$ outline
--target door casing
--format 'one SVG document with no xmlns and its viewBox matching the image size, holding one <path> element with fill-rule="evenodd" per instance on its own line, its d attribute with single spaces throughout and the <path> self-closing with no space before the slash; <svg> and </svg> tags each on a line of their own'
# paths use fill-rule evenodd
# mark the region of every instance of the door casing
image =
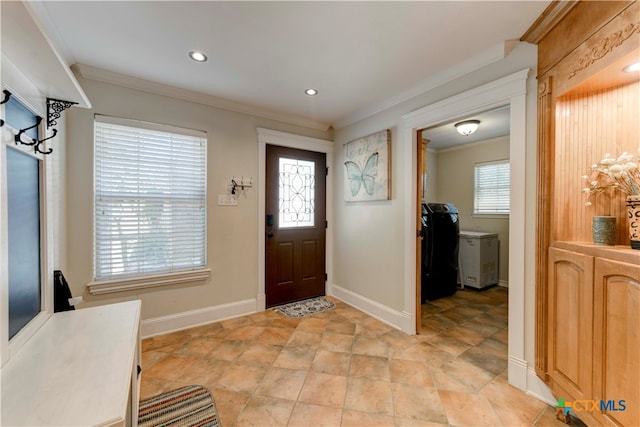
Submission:
<svg viewBox="0 0 640 427">
<path fill-rule="evenodd" d="M 265 288 L 267 308 L 304 299 L 326 295 L 326 167 L 326 153 L 297 149 L 267 144 L 267 154 L 266 201 L 266 226 L 266 261 L 265 271 L 266 283 Z M 282 158 L 314 163 L 313 207 L 313 225 L 297 227 L 282 227 L 279 214 L 280 184 L 282 171 L 279 163 Z"/>
<path fill-rule="evenodd" d="M 334 149 L 332 141 L 302 136 L 263 128 L 257 128 L 258 138 L 258 210 L 257 221 L 258 225 L 257 286 L 256 311 L 264 311 L 266 307 L 265 276 L 265 237 L 266 191 L 265 185 L 266 175 L 266 144 L 300 149 L 325 153 L 328 172 L 326 179 L 326 217 L 328 225 L 326 232 L 326 247 L 325 251 L 327 279 L 325 289 L 326 295 L 332 295 L 332 279 L 333 265 L 332 261 L 333 247 L 333 190 L 334 186 L 333 179 L 333 157 Z"/>
<path fill-rule="evenodd" d="M 509 252 L 509 349 L 508 380 L 510 384 L 522 390 L 535 390 L 540 395 L 544 395 L 548 389 L 535 375 L 530 373 L 524 345 L 533 345 L 533 338 L 527 329 L 525 314 L 525 283 L 528 278 L 525 272 L 525 258 L 531 263 L 531 257 L 527 257 L 525 241 L 526 233 L 526 189 L 527 117 L 527 86 L 530 70 L 525 69 L 403 115 L 403 151 L 401 156 L 407 166 L 404 171 L 404 180 L 409 183 L 411 196 L 405 199 L 405 279 L 404 284 L 405 310 L 408 314 L 406 323 L 402 325 L 402 330 L 410 334 L 415 334 L 416 314 L 416 290 L 417 282 L 415 261 L 416 249 L 415 229 L 417 209 L 416 204 L 417 161 L 416 156 L 418 131 L 448 121 L 452 118 L 467 116 L 492 108 L 509 105 L 510 113 L 511 210 L 509 232 L 510 239 Z M 526 307 L 534 311 L 534 303 L 530 299 Z M 535 206 L 535 194 L 527 201 Z M 525 344 L 525 336 L 530 341 Z M 535 138 L 535 133 L 530 137 Z"/>
</svg>

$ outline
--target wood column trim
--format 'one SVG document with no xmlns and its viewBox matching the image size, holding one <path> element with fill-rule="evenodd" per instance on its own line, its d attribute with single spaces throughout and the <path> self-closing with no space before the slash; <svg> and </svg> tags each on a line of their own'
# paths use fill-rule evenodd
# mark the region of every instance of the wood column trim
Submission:
<svg viewBox="0 0 640 427">
<path fill-rule="evenodd" d="M 547 384 L 549 380 L 548 365 L 548 332 L 547 328 L 548 316 L 548 250 L 551 244 L 552 185 L 554 169 L 554 135 L 555 125 L 553 108 L 554 104 L 551 75 L 539 81 L 538 88 L 538 123 L 537 132 L 538 136 L 537 159 L 537 210 L 536 273 L 536 317 L 535 364 L 536 374 Z"/>
</svg>

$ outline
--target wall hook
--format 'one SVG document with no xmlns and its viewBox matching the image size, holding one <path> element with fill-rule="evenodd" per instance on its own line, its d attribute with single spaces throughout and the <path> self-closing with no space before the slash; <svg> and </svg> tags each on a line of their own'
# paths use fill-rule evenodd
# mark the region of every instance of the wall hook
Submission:
<svg viewBox="0 0 640 427">
<path fill-rule="evenodd" d="M 40 145 L 41 145 L 46 141 L 53 138 L 57 135 L 57 129 L 54 128 L 52 132 L 53 132 L 51 136 L 48 137 L 41 140 L 38 140 L 34 148 L 35 152 L 45 154 L 50 154 L 54 151 L 52 150 L 54 149 L 50 148 L 46 151 L 43 151 L 39 149 Z"/>
<path fill-rule="evenodd" d="M 3 90 L 4 95 L 4 99 L 0 102 L 0 105 L 4 104 L 8 102 L 12 95 L 10 91 L 6 90 Z"/>
<path fill-rule="evenodd" d="M 1 102 L 0 100 L 0 105 L 4 104 L 8 102 L 12 95 L 8 90 L 3 90 L 4 96 L 4 98 Z M 6 122 L 2 119 L 0 119 L 0 127 L 3 127 L 5 123 Z"/>
<path fill-rule="evenodd" d="M 29 127 L 22 129 L 16 134 L 14 138 L 16 145 L 19 143 L 23 145 L 30 145 L 28 146 L 36 145 L 38 142 L 37 138 L 33 138 L 32 137 L 31 142 L 23 142 L 22 139 L 22 134 L 27 131 L 31 129 L 35 128 L 40 125 L 41 121 L 42 121 L 42 117 L 38 116 L 36 116 L 36 123 L 33 125 Z"/>
<path fill-rule="evenodd" d="M 29 127 L 20 130 L 14 137 L 15 143 L 24 145 L 33 146 L 36 153 L 47 154 L 51 154 L 53 151 L 52 147 L 45 151 L 41 150 L 40 147 L 44 142 L 55 137 L 58 132 L 56 128 L 52 129 L 52 135 L 44 139 L 30 138 L 30 142 L 23 142 L 22 135 L 27 131 L 36 128 L 41 124 L 43 118 L 39 116 L 36 116 L 36 123 Z M 56 120 L 60 118 L 63 111 L 78 103 L 50 98 L 47 98 L 46 102 L 47 108 L 47 129 L 58 124 Z M 0 101 L 0 105 L 8 102 L 12 95 L 8 90 L 3 90 L 4 95 L 4 99 Z M 0 119 L 0 127 L 4 126 L 6 120 Z"/>
</svg>

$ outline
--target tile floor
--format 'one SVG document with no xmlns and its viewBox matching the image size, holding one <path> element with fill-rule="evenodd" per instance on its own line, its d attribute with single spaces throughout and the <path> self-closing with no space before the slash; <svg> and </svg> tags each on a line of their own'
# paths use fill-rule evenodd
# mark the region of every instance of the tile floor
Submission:
<svg viewBox="0 0 640 427">
<path fill-rule="evenodd" d="M 202 384 L 213 392 L 223 426 L 425 426 L 443 425 L 470 426 L 531 425 L 542 426 L 565 425 L 556 420 L 553 408 L 507 384 L 507 292 L 505 288 L 494 288 L 484 292 L 460 291 L 451 297 L 437 300 L 423 305 L 421 336 L 409 336 L 334 298 L 336 309 L 301 319 L 291 319 L 271 310 L 143 340 L 143 366 L 141 398 L 147 397 L 185 385 Z"/>
</svg>

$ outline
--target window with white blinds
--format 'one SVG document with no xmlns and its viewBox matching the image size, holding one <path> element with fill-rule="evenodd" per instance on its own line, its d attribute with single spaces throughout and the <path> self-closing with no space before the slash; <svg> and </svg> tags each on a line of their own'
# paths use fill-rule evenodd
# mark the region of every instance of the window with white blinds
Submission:
<svg viewBox="0 0 640 427">
<path fill-rule="evenodd" d="M 94 254 L 94 275 L 96 281 L 153 275 L 205 268 L 206 261 L 206 134 L 202 132 L 149 123 L 96 115 L 94 122 L 95 156 Z"/>
<path fill-rule="evenodd" d="M 509 160 L 475 164 L 474 205 L 474 214 L 487 214 L 508 215 L 510 212 L 510 167 Z"/>
</svg>

